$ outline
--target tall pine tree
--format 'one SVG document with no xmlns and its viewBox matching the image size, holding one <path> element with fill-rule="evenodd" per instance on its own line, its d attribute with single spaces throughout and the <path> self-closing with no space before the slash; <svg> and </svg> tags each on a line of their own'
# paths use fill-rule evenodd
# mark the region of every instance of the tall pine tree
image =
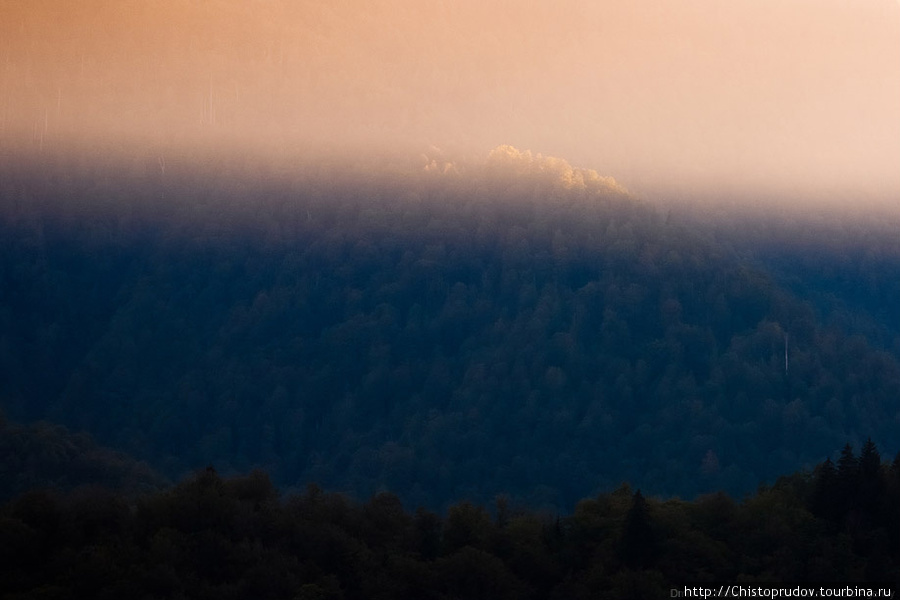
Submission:
<svg viewBox="0 0 900 600">
<path fill-rule="evenodd" d="M 848 442 L 841 451 L 841 455 L 838 461 L 837 482 L 837 493 L 835 498 L 835 502 L 838 518 L 844 518 L 854 507 L 857 497 L 859 466 L 859 462 L 851 446 Z"/>
<path fill-rule="evenodd" d="M 863 447 L 859 460 L 858 474 L 857 505 L 869 519 L 877 517 L 880 512 L 883 497 L 884 485 L 881 469 L 881 458 L 876 446 L 869 437 Z"/>
</svg>

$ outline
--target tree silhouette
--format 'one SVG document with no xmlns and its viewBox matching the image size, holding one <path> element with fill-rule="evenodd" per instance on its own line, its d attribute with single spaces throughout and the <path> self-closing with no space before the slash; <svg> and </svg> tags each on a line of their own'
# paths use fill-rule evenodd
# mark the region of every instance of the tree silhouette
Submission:
<svg viewBox="0 0 900 600">
<path fill-rule="evenodd" d="M 619 549 L 621 559 L 624 564 L 632 568 L 640 568 L 649 564 L 656 555 L 656 541 L 648 512 L 647 504 L 640 490 L 637 490 L 633 496 L 631 505 L 626 516 Z"/>
<path fill-rule="evenodd" d="M 837 511 L 837 516 L 842 519 L 849 511 L 853 509 L 856 502 L 859 476 L 859 460 L 855 455 L 852 447 L 848 442 L 841 451 L 841 455 L 838 461 L 837 478 L 838 482 L 835 500 Z"/>
<path fill-rule="evenodd" d="M 815 472 L 813 495 L 811 500 L 813 513 L 820 517 L 830 520 L 836 519 L 838 508 L 836 504 L 836 498 L 838 482 L 838 473 L 833 463 L 829 457 L 825 460 Z"/>
<path fill-rule="evenodd" d="M 859 459 L 858 478 L 857 505 L 869 519 L 873 517 L 880 509 L 884 484 L 882 472 L 881 458 L 876 446 L 869 437 L 863 447 Z"/>
</svg>

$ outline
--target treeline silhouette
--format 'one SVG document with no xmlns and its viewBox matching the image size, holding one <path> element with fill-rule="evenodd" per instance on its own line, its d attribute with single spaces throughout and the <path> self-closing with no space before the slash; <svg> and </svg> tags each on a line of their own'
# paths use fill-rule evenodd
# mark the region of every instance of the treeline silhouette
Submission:
<svg viewBox="0 0 900 600">
<path fill-rule="evenodd" d="M 884 464 L 874 444 L 867 442 L 857 457 L 848 444 L 836 467 L 828 459 L 812 472 L 796 472 L 738 502 L 722 492 L 691 501 L 647 497 L 625 484 L 610 492 L 580 501 L 571 514 L 562 516 L 520 508 L 501 495 L 491 508 L 458 501 L 442 515 L 421 508 L 407 512 L 397 496 L 382 491 L 363 503 L 309 484 L 304 493 L 281 496 L 263 471 L 222 479 L 211 466 L 168 489 L 132 499 L 102 488 L 86 487 L 64 494 L 49 490 L 30 491 L 0 507 L 0 591 L 4 598 L 250 598 L 343 599 L 366 598 L 476 599 L 531 598 L 571 599 L 668 597 L 670 590 L 688 581 L 777 582 L 781 581 L 854 582 L 900 580 L 900 456 Z"/>
<path fill-rule="evenodd" d="M 127 497 L 167 487 L 170 482 L 147 465 L 122 452 L 100 446 L 85 432 L 71 433 L 64 426 L 43 422 L 26 425 L 9 422 L 0 411 L 0 503 L 35 488 L 50 488 L 61 491 L 66 491 L 89 484 L 114 489 Z"/>
<path fill-rule="evenodd" d="M 553 162 L 510 152 L 468 171 L 446 161 L 438 170 L 284 169 L 209 159 L 206 167 L 187 166 L 170 157 L 163 172 L 154 156 L 124 160 L 113 168 L 75 156 L 42 165 L 6 161 L 0 190 L 0 404 L 12 420 L 44 419 L 89 432 L 104 444 L 126 451 L 176 480 L 196 464 L 216 464 L 226 475 L 262 467 L 284 488 L 312 481 L 362 497 L 384 488 L 393 490 L 410 506 L 441 507 L 462 497 L 486 503 L 501 490 L 534 507 L 562 507 L 626 480 L 650 493 L 688 497 L 721 488 L 738 497 L 765 480 L 810 464 L 844 442 L 895 440 L 900 379 L 896 322 L 889 274 L 900 262 L 889 236 L 829 236 L 825 258 L 811 259 L 820 231 L 770 226 L 763 220 L 694 220 L 629 196 L 601 177 Z"/>
</svg>

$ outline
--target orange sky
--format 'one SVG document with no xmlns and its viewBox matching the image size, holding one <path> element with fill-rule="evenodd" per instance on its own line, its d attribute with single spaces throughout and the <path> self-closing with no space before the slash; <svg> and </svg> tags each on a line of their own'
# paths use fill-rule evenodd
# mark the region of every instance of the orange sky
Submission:
<svg viewBox="0 0 900 600">
<path fill-rule="evenodd" d="M 420 153 L 434 146 L 463 155 L 483 156 L 500 143 L 559 157 L 615 177 L 629 188 L 646 193 L 718 190 L 824 196 L 851 193 L 900 197 L 900 4 L 895 0 L 563 0 L 527 2 L 503 0 L 0 0 L 0 144 L 42 149 L 68 140 L 128 139 L 162 147 L 213 139 L 229 145 L 378 154 L 385 149 Z"/>
</svg>

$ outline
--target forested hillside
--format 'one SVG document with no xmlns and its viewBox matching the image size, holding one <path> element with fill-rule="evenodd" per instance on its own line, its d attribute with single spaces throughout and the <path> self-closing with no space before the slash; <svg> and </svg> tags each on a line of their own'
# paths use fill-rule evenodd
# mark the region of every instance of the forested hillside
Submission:
<svg viewBox="0 0 900 600">
<path fill-rule="evenodd" d="M 285 489 L 311 481 L 361 497 L 388 489 L 410 506 L 440 507 L 463 498 L 485 502 L 501 491 L 533 507 L 562 507 L 626 481 L 650 494 L 692 496 L 719 489 L 740 495 L 783 473 L 810 465 L 848 440 L 859 445 L 868 436 L 890 450 L 900 428 L 900 375 L 897 315 L 890 307 L 900 255 L 881 237 L 852 232 L 828 254 L 807 255 L 801 244 L 771 244 L 775 223 L 686 218 L 631 196 L 608 177 L 506 147 L 496 150 L 483 166 L 458 165 L 439 157 L 385 171 L 327 166 L 290 171 L 222 160 L 193 167 L 151 156 L 109 166 L 47 161 L 39 165 L 8 161 L 0 178 L 0 407 L 14 420 L 46 419 L 90 432 L 102 443 L 128 451 L 172 477 L 212 463 L 223 474 L 263 466 Z M 776 234 L 795 241 L 805 222 Z M 871 261 L 865 243 L 879 250 Z"/>
</svg>

